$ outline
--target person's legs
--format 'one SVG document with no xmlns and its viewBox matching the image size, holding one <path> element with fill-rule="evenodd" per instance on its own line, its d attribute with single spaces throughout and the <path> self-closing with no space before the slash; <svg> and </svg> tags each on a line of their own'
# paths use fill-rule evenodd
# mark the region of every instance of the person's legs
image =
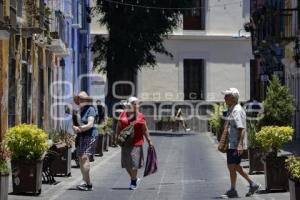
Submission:
<svg viewBox="0 0 300 200">
<path fill-rule="evenodd" d="M 236 166 L 235 164 L 228 164 L 229 173 L 230 173 L 231 189 L 234 190 L 236 189 L 236 183 L 237 179 Z"/>
<path fill-rule="evenodd" d="M 89 155 L 82 155 L 80 158 L 80 166 L 82 174 L 83 180 L 88 184 L 86 185 L 91 185 L 90 174 L 89 175 L 90 170 L 90 166 Z"/>
<path fill-rule="evenodd" d="M 136 169 L 132 169 L 132 178 L 131 176 L 132 180 L 137 180 L 137 178 L 138 170 Z"/>
<path fill-rule="evenodd" d="M 236 171 L 244 178 L 248 181 L 250 185 L 253 183 L 253 182 L 248 175 L 243 169 L 240 165 L 236 165 Z"/>
<path fill-rule="evenodd" d="M 131 168 L 126 168 L 126 170 L 131 179 L 132 179 L 132 178 L 133 174 L 132 176 L 133 173 Z"/>
<path fill-rule="evenodd" d="M 258 191 L 261 186 L 261 185 L 256 183 L 251 180 L 249 176 L 243 169 L 240 165 L 237 165 L 236 168 L 237 172 L 244 178 L 249 182 L 249 187 L 250 185 L 248 193 L 247 192 L 246 197 L 252 196 L 252 195 Z"/>
</svg>

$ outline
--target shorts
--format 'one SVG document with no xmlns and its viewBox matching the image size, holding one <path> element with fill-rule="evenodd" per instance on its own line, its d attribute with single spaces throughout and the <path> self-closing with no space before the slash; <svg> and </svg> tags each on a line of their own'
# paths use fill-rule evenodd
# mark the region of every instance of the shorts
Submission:
<svg viewBox="0 0 300 200">
<path fill-rule="evenodd" d="M 227 152 L 227 164 L 235 164 L 239 165 L 241 163 L 242 155 L 238 156 L 238 153 L 236 149 L 228 149 Z"/>
<path fill-rule="evenodd" d="M 82 136 L 78 138 L 78 143 L 76 147 L 76 150 L 77 156 L 88 155 L 93 155 L 95 153 L 96 141 L 96 137 L 92 136 Z"/>
</svg>

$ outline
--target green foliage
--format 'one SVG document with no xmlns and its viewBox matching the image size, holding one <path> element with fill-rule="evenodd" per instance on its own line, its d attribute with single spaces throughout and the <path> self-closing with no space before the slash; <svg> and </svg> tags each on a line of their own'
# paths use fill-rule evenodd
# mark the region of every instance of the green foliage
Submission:
<svg viewBox="0 0 300 200">
<path fill-rule="evenodd" d="M 10 157 L 10 153 L 5 145 L 6 144 L 0 143 L 0 175 L 7 174 L 9 174 L 10 170 L 8 166 L 7 161 L 8 161 Z"/>
<path fill-rule="evenodd" d="M 287 160 L 286 158 L 285 164 L 286 162 L 286 166 L 291 178 L 295 180 L 300 181 L 300 158 L 295 156 L 290 156 L 290 158 L 289 156 Z"/>
<path fill-rule="evenodd" d="M 113 134 L 111 133 L 115 130 L 112 129 L 113 121 L 114 120 L 110 117 L 109 117 L 99 126 L 98 127 L 99 134 L 105 135 L 108 134 L 108 135 Z"/>
<path fill-rule="evenodd" d="M 248 142 L 248 146 L 251 148 L 255 148 L 259 146 L 258 142 L 256 141 L 257 125 L 258 122 L 255 120 L 247 120 L 247 130 Z"/>
<path fill-rule="evenodd" d="M 288 87 L 281 85 L 279 78 L 275 75 L 274 75 L 271 80 L 267 92 L 267 96 L 264 102 L 263 101 L 264 110 L 263 117 L 259 124 L 260 127 L 265 126 L 275 125 L 280 126 L 291 126 L 292 122 L 292 118 L 295 110 L 295 102 L 294 98 L 291 94 Z"/>
<path fill-rule="evenodd" d="M 168 52 L 163 45 L 163 41 L 167 38 L 169 33 L 173 31 L 177 26 L 180 19 L 180 13 L 175 9 L 167 9 L 164 13 L 159 10 L 152 10 L 148 12 L 144 9 L 136 8 L 133 12 L 130 7 L 121 5 L 117 8 L 109 2 L 98 0 L 96 2 L 96 6 L 93 11 L 94 15 L 101 16 L 99 20 L 99 25 L 105 25 L 107 28 L 109 33 L 109 37 L 97 36 L 94 39 L 92 50 L 96 55 L 94 59 L 94 67 L 99 67 L 98 70 L 106 72 L 111 68 L 118 68 L 119 72 L 123 68 L 124 72 L 133 71 L 142 67 L 147 66 L 154 67 L 156 64 L 156 54 L 158 53 L 173 57 L 170 52 Z M 143 0 L 139 0 L 140 4 L 145 6 L 164 7 L 175 8 L 180 7 L 191 6 L 191 0 L 171 0 L 173 1 L 165 0 L 155 1 Z M 106 59 L 111 59 L 111 63 Z M 132 1 L 124 1 L 129 3 Z"/>
<path fill-rule="evenodd" d="M 280 148 L 281 150 L 282 146 L 292 140 L 293 132 L 294 132 L 293 128 L 286 126 L 288 127 L 278 126 L 264 126 L 256 135 L 256 140 L 262 147 L 265 151 L 270 151 L 277 152 Z"/>
<path fill-rule="evenodd" d="M 5 137 L 5 142 L 12 155 L 12 160 L 33 160 L 40 159 L 42 155 L 48 148 L 48 137 L 46 133 L 41 129 L 39 129 L 36 125 L 26 124 L 21 124 L 9 129 L 6 134 Z"/>
<path fill-rule="evenodd" d="M 211 117 L 209 121 L 209 125 L 211 126 L 213 134 L 214 133 L 218 133 L 216 132 L 220 131 L 221 127 L 221 119 L 222 113 L 225 107 L 223 106 L 225 105 L 214 104 L 213 107 L 213 111 Z"/>
<path fill-rule="evenodd" d="M 66 144 L 67 146 L 71 147 L 72 145 L 75 141 L 75 136 L 69 133 L 64 129 L 59 129 L 57 130 L 53 130 L 49 132 L 49 139 L 51 139 L 55 144 L 60 143 Z"/>
</svg>

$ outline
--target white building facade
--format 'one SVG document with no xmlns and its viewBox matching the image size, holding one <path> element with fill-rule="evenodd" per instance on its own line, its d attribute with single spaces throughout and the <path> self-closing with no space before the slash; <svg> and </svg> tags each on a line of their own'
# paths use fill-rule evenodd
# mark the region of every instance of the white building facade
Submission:
<svg viewBox="0 0 300 200">
<path fill-rule="evenodd" d="M 173 105 L 179 102 L 222 102 L 224 101 L 221 91 L 231 87 L 239 88 L 240 94 L 240 101 L 246 101 L 250 99 L 250 61 L 252 56 L 250 35 L 243 30 L 244 24 L 250 21 L 250 2 L 246 0 L 242 1 L 208 0 L 194 0 L 195 7 L 203 7 L 203 9 L 187 11 L 183 14 L 181 22 L 176 30 L 174 30 L 164 44 L 166 48 L 174 56 L 172 58 L 162 55 L 157 55 L 157 65 L 154 69 L 144 68 L 138 72 L 136 88 L 137 96 L 144 102 L 158 104 L 169 102 Z M 93 18 L 91 35 L 103 34 L 107 34 L 105 27 L 100 27 L 94 18 Z M 145 112 L 151 115 L 158 111 L 155 107 Z M 155 129 L 154 121 L 149 127 Z M 203 126 L 199 124 L 195 126 Z"/>
<path fill-rule="evenodd" d="M 193 100 L 216 101 L 223 101 L 220 91 L 230 87 L 235 87 L 239 89 L 241 94 L 241 100 L 245 101 L 250 99 L 250 61 L 252 56 L 251 49 L 251 42 L 248 34 L 243 29 L 244 23 L 249 21 L 250 7 L 249 1 L 234 2 L 230 1 L 208 0 L 195 0 L 195 6 L 204 7 L 204 9 L 188 12 L 182 18 L 182 22 L 178 27 L 165 42 L 166 49 L 173 54 L 173 59 L 162 55 L 157 55 L 157 66 L 153 69 L 146 68 L 139 72 L 137 79 L 137 93 L 140 98 L 145 101 L 172 101 Z M 100 27 L 95 20 L 92 23 L 91 34 L 108 34 L 104 27 Z"/>
<path fill-rule="evenodd" d="M 174 55 L 173 59 L 163 56 L 158 55 L 157 66 L 154 70 L 149 69 L 145 69 L 140 72 L 138 78 L 139 82 L 138 93 L 144 100 L 174 101 L 189 100 L 223 101 L 220 91 L 230 87 L 235 87 L 239 89 L 242 101 L 249 100 L 250 96 L 250 71 L 251 49 L 251 41 L 247 34 L 242 30 L 243 24 L 249 20 L 250 5 L 244 1 L 241 3 L 223 4 L 217 0 L 200 1 L 205 8 L 203 13 L 196 13 L 200 15 L 189 17 L 183 17 L 182 23 L 176 31 L 171 35 L 170 39 L 165 41 L 165 47 Z M 196 17 L 202 19 L 197 22 L 202 23 L 200 26 L 193 25 Z"/>
</svg>

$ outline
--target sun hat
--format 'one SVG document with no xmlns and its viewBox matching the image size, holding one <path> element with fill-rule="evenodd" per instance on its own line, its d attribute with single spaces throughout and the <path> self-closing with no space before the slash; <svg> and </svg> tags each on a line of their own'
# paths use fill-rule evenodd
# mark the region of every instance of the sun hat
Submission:
<svg viewBox="0 0 300 200">
<path fill-rule="evenodd" d="M 74 96 L 74 101 L 78 106 L 79 102 L 79 99 L 88 100 L 89 101 L 93 101 L 92 97 L 91 97 L 84 91 L 80 91 L 78 95 Z"/>
<path fill-rule="evenodd" d="M 237 90 L 239 89 L 234 88 L 230 88 L 226 90 L 221 92 L 223 95 L 231 95 L 238 99 L 240 95 L 239 91 Z"/>
<path fill-rule="evenodd" d="M 138 101 L 140 100 L 136 97 L 132 97 L 134 96 L 130 97 L 128 100 L 128 103 L 131 104 L 134 102 Z"/>
</svg>

